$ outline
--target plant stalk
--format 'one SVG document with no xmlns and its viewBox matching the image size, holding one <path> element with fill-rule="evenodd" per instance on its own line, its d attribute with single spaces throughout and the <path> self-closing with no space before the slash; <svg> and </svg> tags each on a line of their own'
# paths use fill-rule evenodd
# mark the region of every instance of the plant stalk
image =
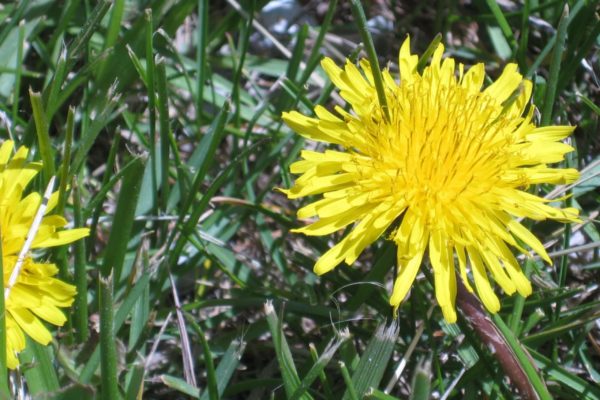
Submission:
<svg viewBox="0 0 600 400">
<path fill-rule="evenodd" d="M 525 399 L 535 400 L 540 399 L 546 399 L 547 390 L 542 382 L 543 388 L 536 388 L 530 379 L 529 375 L 506 338 L 498 327 L 490 318 L 477 298 L 467 290 L 459 277 L 457 277 L 457 290 L 456 305 L 462 311 L 461 314 L 498 361 L 505 373 L 514 384 Z"/>
</svg>

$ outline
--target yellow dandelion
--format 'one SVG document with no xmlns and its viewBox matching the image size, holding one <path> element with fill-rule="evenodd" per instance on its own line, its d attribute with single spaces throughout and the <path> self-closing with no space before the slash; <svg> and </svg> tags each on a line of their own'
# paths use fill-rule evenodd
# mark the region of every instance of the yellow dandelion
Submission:
<svg viewBox="0 0 600 400">
<path fill-rule="evenodd" d="M 24 190 L 41 169 L 42 165 L 37 162 L 27 162 L 28 149 L 22 146 L 13 154 L 14 145 L 13 141 L 5 141 L 0 148 L 0 232 L 5 291 L 8 295 L 5 305 L 6 309 L 7 367 L 13 369 L 19 365 L 17 354 L 26 347 L 25 334 L 45 346 L 51 341 L 52 337 L 42 320 L 57 326 L 62 326 L 67 319 L 59 307 L 70 307 L 76 293 L 75 287 L 56 279 L 57 267 L 51 263 L 36 263 L 28 253 L 25 257 L 15 284 L 7 290 L 9 280 L 36 214 L 43 200 L 41 194 L 33 192 L 23 197 Z M 60 215 L 48 215 L 56 206 L 58 199 L 58 191 L 50 196 L 44 216 L 33 240 L 31 249 L 41 249 L 70 243 L 88 235 L 90 231 L 86 228 L 61 230 L 68 222 Z"/>
<path fill-rule="evenodd" d="M 322 60 L 322 67 L 340 91 L 340 95 L 352 107 L 352 113 L 336 106 L 336 115 L 317 105 L 314 118 L 292 111 L 282 115 L 286 124 L 307 139 L 338 145 L 325 151 L 301 151 L 302 160 L 291 164 L 291 173 L 300 174 L 292 188 L 284 191 L 292 199 L 315 195 L 323 197 L 297 211 L 299 218 L 319 217 L 316 221 L 295 231 L 310 235 L 327 235 L 354 223 L 353 229 L 338 243 L 319 258 L 314 268 L 316 274 L 325 274 L 342 262 L 351 265 L 365 248 L 389 230 L 389 238 L 397 244 L 398 273 L 390 300 L 396 309 L 406 296 L 416 276 L 426 251 L 433 270 L 436 298 L 447 322 L 455 322 L 456 266 L 466 287 L 473 292 L 471 282 L 485 307 L 492 313 L 499 311 L 500 305 L 489 277 L 507 294 L 529 295 L 532 289 L 509 246 L 527 255 L 526 245 L 550 264 L 550 259 L 541 242 L 519 222 L 520 217 L 538 220 L 551 219 L 567 222 L 578 221 L 578 210 L 574 208 L 555 209 L 547 200 L 525 191 L 530 185 L 571 183 L 579 178 L 576 169 L 553 168 L 547 165 L 562 161 L 572 147 L 562 142 L 575 128 L 568 126 L 537 127 L 532 123 L 533 107 L 526 108 L 532 93 L 532 83 L 517 72 L 516 64 L 508 64 L 496 81 L 482 90 L 485 75 L 484 64 L 476 64 L 465 73 L 463 64 L 459 64 L 457 75 L 454 58 L 443 58 L 444 46 L 437 47 L 428 66 L 420 73 L 416 70 L 418 56 L 410 53 L 410 40 L 406 39 L 401 48 L 399 58 L 400 82 L 396 82 L 387 69 L 382 72 L 390 119 L 386 118 L 379 104 L 369 61 L 361 60 L 360 69 L 348 61 L 342 70 L 329 57 Z"/>
</svg>

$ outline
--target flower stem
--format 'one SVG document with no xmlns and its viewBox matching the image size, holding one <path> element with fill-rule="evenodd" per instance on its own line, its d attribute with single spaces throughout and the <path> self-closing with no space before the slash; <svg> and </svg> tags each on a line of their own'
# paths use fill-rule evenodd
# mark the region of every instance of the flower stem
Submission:
<svg viewBox="0 0 600 400">
<path fill-rule="evenodd" d="M 383 84 L 383 81 L 381 71 L 371 35 L 370 34 L 367 25 L 366 17 L 360 1 L 356 0 L 352 0 L 351 3 L 352 12 L 356 20 L 365 49 L 370 64 L 374 82 L 378 97 L 379 102 L 384 112 L 384 116 L 387 122 L 391 121 Z"/>
<path fill-rule="evenodd" d="M 119 397 L 118 381 L 117 362 L 117 355 L 114 330 L 114 324 L 113 283 L 113 278 L 111 273 L 107 278 L 100 278 L 99 283 L 100 321 L 100 345 L 101 367 L 101 398 L 105 400 L 118 399 Z"/>
<path fill-rule="evenodd" d="M 457 283 L 457 293 L 456 304 L 461 310 L 464 317 L 482 341 L 491 351 L 500 364 L 506 374 L 511 380 L 525 399 L 552 399 L 545 385 L 526 355 L 519 342 L 498 315 L 494 315 L 494 321 L 492 321 L 475 296 L 466 289 L 459 277 Z"/>
</svg>

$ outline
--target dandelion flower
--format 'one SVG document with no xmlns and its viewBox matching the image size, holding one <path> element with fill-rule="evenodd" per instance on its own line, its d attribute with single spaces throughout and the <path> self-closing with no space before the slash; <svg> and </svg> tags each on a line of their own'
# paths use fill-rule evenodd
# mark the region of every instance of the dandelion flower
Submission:
<svg viewBox="0 0 600 400">
<path fill-rule="evenodd" d="M 40 344 L 47 345 L 53 337 L 42 321 L 61 327 L 67 319 L 60 308 L 71 306 L 76 292 L 75 287 L 54 278 L 58 271 L 57 267 L 51 263 L 37 263 L 29 253 L 24 260 L 18 279 L 10 290 L 5 305 L 6 309 L 7 367 L 13 369 L 19 365 L 17 354 L 26 347 L 25 334 Z M 42 165 L 37 162 L 27 162 L 28 148 L 20 147 L 13 156 L 14 142 L 6 141 L 0 147 L 0 239 L 2 247 L 3 278 L 5 289 L 38 209 L 43 199 L 40 194 L 34 192 L 24 196 L 24 190 L 41 169 Z M 59 192 L 55 192 L 48 201 L 46 211 L 32 244 L 32 249 L 41 249 L 70 243 L 88 235 L 90 231 L 86 228 L 59 230 L 68 223 L 60 215 L 48 215 L 56 206 Z"/>
<path fill-rule="evenodd" d="M 317 221 L 294 231 L 316 236 L 327 235 L 354 224 L 347 235 L 318 259 L 314 268 L 316 274 L 324 274 L 343 262 L 351 266 L 365 248 L 386 232 L 397 245 L 398 272 L 390 299 L 396 309 L 406 296 L 419 270 L 426 252 L 433 271 L 436 298 L 447 322 L 455 322 L 456 268 L 468 290 L 475 291 L 487 309 L 494 314 L 500 309 L 500 302 L 494 291 L 492 280 L 507 294 L 529 295 L 532 289 L 510 248 L 525 254 L 531 249 L 547 262 L 551 262 L 541 242 L 518 221 L 523 218 L 569 222 L 578 221 L 578 210 L 573 208 L 554 208 L 547 200 L 525 191 L 532 184 L 568 184 L 579 178 L 576 169 L 552 168 L 550 164 L 560 162 L 573 147 L 561 142 L 575 129 L 569 126 L 536 127 L 532 121 L 533 107 L 528 107 L 533 84 L 518 73 L 516 64 L 508 64 L 496 81 L 483 89 L 485 70 L 483 64 L 474 65 L 467 72 L 451 58 L 443 58 L 444 46 L 438 45 L 429 64 L 421 74 L 416 68 L 419 56 L 410 53 L 410 41 L 406 38 L 399 53 L 400 82 L 395 81 L 387 69 L 382 72 L 390 119 L 379 104 L 369 61 L 361 60 L 359 68 L 347 61 L 343 69 L 326 57 L 321 65 L 353 111 L 336 107 L 337 116 L 319 105 L 314 109 L 316 117 L 309 117 L 294 111 L 282 114 L 286 124 L 307 139 L 337 145 L 324 151 L 302 150 L 301 160 L 291 164 L 291 172 L 300 175 L 291 189 L 283 191 L 292 199 L 320 194 L 319 199 L 298 210 L 298 218 L 318 217 Z"/>
</svg>

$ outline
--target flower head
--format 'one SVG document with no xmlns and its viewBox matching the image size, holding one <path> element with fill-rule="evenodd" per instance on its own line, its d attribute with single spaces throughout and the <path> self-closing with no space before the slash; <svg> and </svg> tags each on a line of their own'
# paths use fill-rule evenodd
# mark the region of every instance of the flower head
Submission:
<svg viewBox="0 0 600 400">
<path fill-rule="evenodd" d="M 578 210 L 573 208 L 555 209 L 547 200 L 525 191 L 531 184 L 568 184 L 579 178 L 576 170 L 549 167 L 574 149 L 561 141 L 575 129 L 569 126 L 536 127 L 532 121 L 533 107 L 528 107 L 533 85 L 518 73 L 516 64 L 508 64 L 496 81 L 482 90 L 485 75 L 484 64 L 473 65 L 467 72 L 451 58 L 442 58 L 444 46 L 438 46 L 429 65 L 421 73 L 416 70 L 418 56 L 410 53 L 410 42 L 407 38 L 401 48 L 399 57 L 400 81 L 396 82 L 387 69 L 382 72 L 390 119 L 379 104 L 369 61 L 361 60 L 360 69 L 348 61 L 342 70 L 328 57 L 321 65 L 353 112 L 336 107 L 337 116 L 319 105 L 314 109 L 316 117 L 308 117 L 294 111 L 282 115 L 284 122 L 307 139 L 338 145 L 324 151 L 302 151 L 302 160 L 291 164 L 291 173 L 300 174 L 292 188 L 284 191 L 292 199 L 319 194 L 323 197 L 297 211 L 300 218 L 319 217 L 316 221 L 295 231 L 310 235 L 327 235 L 354 223 L 352 230 L 338 243 L 319 258 L 314 268 L 317 274 L 325 274 L 342 262 L 351 265 L 365 248 L 387 231 L 397 246 L 398 271 L 390 301 L 397 308 L 407 294 L 418 272 L 426 252 L 433 270 L 436 298 L 447 321 L 455 322 L 456 266 L 465 285 L 472 292 L 471 282 L 487 310 L 494 313 L 501 307 L 489 277 L 507 294 L 530 295 L 532 288 L 509 247 L 526 254 L 528 246 L 550 264 L 550 260 L 540 241 L 518 221 L 521 217 L 537 220 L 552 219 L 567 222 L 578 221 Z"/>
<path fill-rule="evenodd" d="M 76 292 L 75 287 L 54 278 L 58 271 L 53 263 L 36 263 L 29 253 L 25 258 L 16 282 L 10 289 L 5 304 L 6 309 L 7 365 L 11 370 L 18 366 L 17 353 L 23 350 L 26 345 L 25 334 L 45 346 L 51 341 L 52 337 L 42 320 L 61 327 L 67 319 L 59 308 L 70 306 Z M 0 240 L 2 247 L 3 279 L 6 288 L 17 261 L 18 255 L 25 242 L 28 233 L 43 198 L 39 193 L 34 192 L 23 197 L 25 188 L 41 169 L 42 165 L 36 162 L 27 162 L 28 148 L 20 147 L 13 156 L 14 145 L 13 141 L 5 141 L 0 148 Z M 56 207 L 58 200 L 58 192 L 54 192 L 48 201 L 46 211 L 32 244 L 31 249 L 40 249 L 67 244 L 86 236 L 90 233 L 87 228 L 59 230 L 68 223 L 64 218 L 58 215 L 47 215 Z"/>
</svg>

